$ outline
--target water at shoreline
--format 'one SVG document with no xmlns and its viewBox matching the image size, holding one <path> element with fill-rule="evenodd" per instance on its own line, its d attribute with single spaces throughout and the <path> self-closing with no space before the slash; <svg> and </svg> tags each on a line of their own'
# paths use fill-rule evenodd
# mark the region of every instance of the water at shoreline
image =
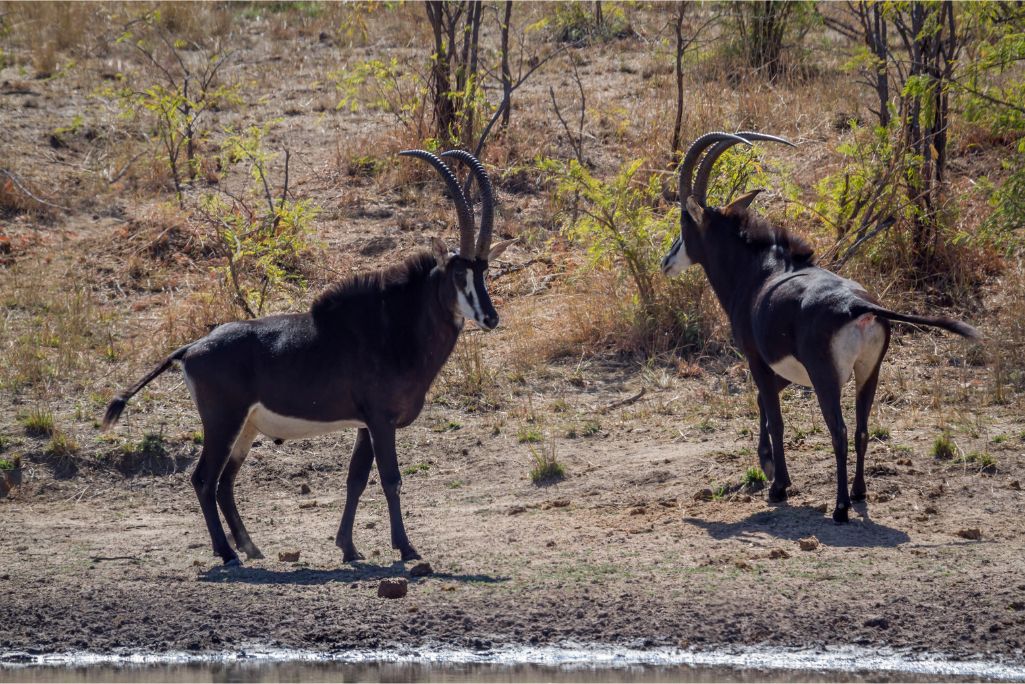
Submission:
<svg viewBox="0 0 1025 684">
<path fill-rule="evenodd" d="M 484 652 L 449 649 L 421 649 L 405 651 L 363 651 L 334 653 L 264 649 L 226 653 L 198 654 L 177 653 L 113 655 L 82 653 L 32 655 L 12 653 L 0 654 L 0 682 L 197 681 L 202 682 L 249 681 L 415 681 L 419 682 L 604 681 L 659 682 L 676 681 L 824 681 L 847 682 L 870 681 L 1025 681 L 1025 668 L 1017 664 L 977 660 L 955 660 L 939 656 L 848 648 L 808 650 L 762 648 L 697 651 L 670 649 L 640 650 L 589 646 L 585 647 L 506 647 Z"/>
</svg>

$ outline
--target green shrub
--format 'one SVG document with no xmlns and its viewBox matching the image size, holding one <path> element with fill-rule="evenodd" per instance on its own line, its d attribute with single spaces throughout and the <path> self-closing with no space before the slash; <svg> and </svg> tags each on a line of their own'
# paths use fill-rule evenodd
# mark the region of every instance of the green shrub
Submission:
<svg viewBox="0 0 1025 684">
<path fill-rule="evenodd" d="M 29 436 L 48 437 L 54 434 L 55 430 L 55 424 L 53 414 L 48 410 L 40 408 L 34 408 L 21 418 L 21 423 Z"/>
<path fill-rule="evenodd" d="M 543 441 L 543 435 L 539 429 L 525 426 L 520 429 L 517 434 L 517 439 L 519 443 L 539 443 Z"/>
<path fill-rule="evenodd" d="M 976 467 L 982 472 L 988 474 L 994 474 L 997 469 L 997 464 L 995 458 L 987 452 L 972 451 L 962 457 L 961 462 L 967 465 L 971 465 Z"/>
<path fill-rule="evenodd" d="M 954 443 L 948 433 L 944 433 L 935 439 L 932 449 L 932 454 L 935 459 L 942 460 L 951 460 L 955 458 L 957 451 Z"/>
<path fill-rule="evenodd" d="M 760 468 L 761 467 L 753 466 L 747 469 L 744 474 L 742 480 L 742 485 L 745 487 L 754 488 L 762 486 L 767 482 L 767 478 Z"/>
<path fill-rule="evenodd" d="M 418 473 L 422 472 L 426 473 L 430 468 L 430 463 L 418 463 L 407 467 L 402 470 L 402 474 L 408 476 L 414 475 Z"/>
<path fill-rule="evenodd" d="M 74 438 L 60 431 L 54 431 L 44 453 L 50 456 L 62 458 L 73 456 L 79 452 L 80 448 Z"/>
<path fill-rule="evenodd" d="M 531 446 L 529 450 L 531 463 L 530 474 L 531 481 L 536 485 L 542 485 L 556 482 L 565 478 L 565 467 L 557 460 L 557 451 L 554 442 L 549 442 L 540 446 Z"/>
<path fill-rule="evenodd" d="M 253 183 L 242 196 L 223 193 L 208 193 L 200 199 L 200 212 L 214 231 L 216 251 L 226 259 L 226 265 L 221 269 L 236 305 L 250 318 L 261 316 L 268 301 L 279 292 L 305 289 L 306 281 L 301 272 L 302 256 L 311 246 L 312 223 L 318 210 L 311 201 L 290 199 L 287 186 L 289 155 L 284 156 L 284 184 L 280 191 L 271 193 L 270 168 L 279 155 L 265 149 L 264 140 L 276 121 L 263 126 L 250 126 L 240 131 L 231 131 L 221 144 L 222 165 L 245 164 Z"/>
<path fill-rule="evenodd" d="M 628 292 L 609 324 L 623 327 L 619 344 L 622 351 L 637 352 L 649 356 L 676 349 L 701 349 L 705 344 L 710 324 L 700 302 L 707 285 L 698 273 L 671 280 L 661 275 L 660 262 L 678 232 L 679 210 L 677 206 L 665 207 L 662 201 L 662 174 L 643 168 L 644 160 L 635 160 L 623 166 L 613 179 L 605 181 L 595 178 L 586 167 L 577 162 L 538 158 L 536 163 L 543 176 L 555 185 L 553 199 L 558 208 L 563 231 L 568 238 L 586 248 L 589 259 L 584 271 L 599 271 L 614 277 Z"/>
</svg>

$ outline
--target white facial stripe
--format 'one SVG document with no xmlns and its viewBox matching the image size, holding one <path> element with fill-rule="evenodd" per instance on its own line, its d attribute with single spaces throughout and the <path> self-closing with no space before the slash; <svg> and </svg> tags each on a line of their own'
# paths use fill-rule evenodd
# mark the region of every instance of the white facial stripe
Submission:
<svg viewBox="0 0 1025 684">
<path fill-rule="evenodd" d="M 460 311 L 465 318 L 469 318 L 480 324 L 483 319 L 483 312 L 480 311 L 480 299 L 476 291 L 471 272 L 467 272 L 467 276 L 464 288 L 457 291 L 457 299 Z"/>
<path fill-rule="evenodd" d="M 674 276 L 679 274 L 693 264 L 686 250 L 686 246 L 680 238 L 674 244 L 673 248 L 664 260 L 663 271 L 667 276 Z"/>
</svg>

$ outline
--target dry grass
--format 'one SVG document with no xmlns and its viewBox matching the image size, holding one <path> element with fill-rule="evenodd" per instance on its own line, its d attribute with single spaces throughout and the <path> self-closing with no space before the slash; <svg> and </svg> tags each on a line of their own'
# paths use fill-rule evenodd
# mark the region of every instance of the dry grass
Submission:
<svg viewBox="0 0 1025 684">
<path fill-rule="evenodd" d="M 21 261 L 8 271 L 11 277 L 0 280 L 0 299 L 10 314 L 0 320 L 0 346 L 7 361 L 0 366 L 0 385 L 12 392 L 27 390 L 38 396 L 45 396 L 60 386 L 80 386 L 96 363 L 105 353 L 106 323 L 96 310 L 93 293 L 86 287 L 63 282 L 63 274 L 53 272 L 39 263 Z"/>
<path fill-rule="evenodd" d="M 543 386 L 558 386 L 572 393 L 606 372 L 601 363 L 623 359 L 634 376 L 644 367 L 636 360 L 657 356 L 661 365 L 639 378 L 653 395 L 623 413 L 624 421 L 642 419 L 678 424 L 686 435 L 704 435 L 689 422 L 722 429 L 734 419 L 750 420 L 756 411 L 745 372 L 733 370 L 728 326 L 699 269 L 674 282 L 659 279 L 660 303 L 654 321 L 638 316 L 629 288 L 617 274 L 580 270 L 581 252 L 558 235 L 549 193 L 532 170 L 535 155 L 568 157 L 572 152 L 550 103 L 549 85 L 572 120 L 578 103 L 569 60 L 577 60 L 587 91 L 583 153 L 595 177 L 606 178 L 626 159 L 644 156 L 656 169 L 667 163 L 674 105 L 671 42 L 665 6 L 630 7 L 639 37 L 569 50 L 542 68 L 515 94 L 512 125 L 506 136 L 492 136 L 484 158 L 500 189 L 496 232 L 525 238 L 507 254 L 513 266 L 532 265 L 499 277 L 491 286 L 503 327 L 493 335 L 465 334 L 434 390 L 434 401 L 444 406 L 492 413 L 496 427 L 527 422 L 502 412 Z M 398 124 L 392 114 L 367 108 L 355 115 L 334 111 L 339 96 L 325 74 L 338 66 L 385 55 L 399 55 L 406 71 L 428 64 L 422 5 L 327 5 L 320 8 L 161 4 L 162 22 L 177 35 L 207 45 L 236 45 L 247 109 L 215 113 L 209 130 L 250 118 L 265 121 L 289 111 L 272 144 L 293 147 L 293 181 L 325 209 L 317 224 L 327 248 L 314 259 L 329 277 L 393 260 L 398 254 L 359 255 L 353 244 L 388 230 L 402 250 L 434 233 L 454 242 L 453 213 L 434 171 L 421 162 L 396 157 L 400 149 L 426 146 L 422 130 Z M 203 233 L 167 201 L 170 178 L 160 158 L 144 154 L 112 186 L 63 183 L 76 206 L 119 205 L 129 220 L 70 249 L 53 242 L 17 255 L 15 266 L 0 275 L 0 298 L 9 314 L 0 318 L 0 387 L 34 399 L 79 391 L 92 409 L 110 388 L 177 346 L 206 334 L 211 326 L 237 317 Z M 928 336 L 901 333 L 914 363 L 886 364 L 879 410 L 884 415 L 951 423 L 954 415 L 934 413 L 954 402 L 964 414 L 974 402 L 1018 405 L 1025 390 L 1025 269 L 1019 259 L 989 285 L 966 287 L 963 302 L 908 295 L 896 273 L 906 265 L 855 260 L 846 271 L 884 297 L 920 312 L 953 305 L 978 314 L 991 345 L 971 363 L 990 363 L 949 371 L 960 350 Z M 803 143 L 798 151 L 773 147 L 764 158 L 799 186 L 801 201 L 811 202 L 815 182 L 837 169 L 840 136 L 831 123 L 843 112 L 868 120 L 868 94 L 851 96 L 850 78 L 841 73 L 842 52 L 817 45 L 816 69 L 795 70 L 771 85 L 711 48 L 696 49 L 687 56 L 684 141 L 713 128 L 754 128 L 789 136 Z M 100 32 L 90 6 L 9 5 L 17 35 L 5 39 L 17 63 L 81 61 L 73 74 L 86 89 L 96 86 L 106 53 L 95 46 Z M 114 176 L 144 148 L 138 122 L 117 122 L 112 112 L 82 109 L 90 127 L 109 132 L 105 148 L 78 140 L 67 153 L 69 165 L 99 155 Z M 572 401 L 552 429 L 582 437 L 615 428 L 619 417 L 599 420 Z M 45 217 L 0 180 L 0 211 L 37 226 Z M 959 228 L 970 234 L 989 209 L 977 191 L 959 214 Z M 958 189 L 1001 152 L 990 146 L 992 156 L 951 168 Z M 519 27 L 550 14 L 551 5 L 516 5 L 513 19 Z M 559 46 L 545 30 L 527 34 L 527 54 L 544 54 Z M 831 238 L 807 215 L 787 223 L 826 246 Z M 788 418 L 816 414 L 805 397 L 791 400 Z M 773 217 L 783 217 L 788 208 L 778 196 L 759 201 Z M 77 251 L 94 263 L 72 269 L 60 260 Z M 225 184 L 239 179 L 207 168 L 207 182 Z M 991 276 L 990 265 L 974 261 L 965 268 Z M 676 397 L 693 393 L 701 403 L 697 409 Z M 27 28 L 45 24 L 36 41 L 31 45 Z M 54 409 L 62 420 L 73 410 L 66 402 Z M 495 41 L 495 27 L 486 21 L 484 40 Z M 298 60 L 315 49 L 318 60 Z"/>
<path fill-rule="evenodd" d="M 5 2 L 3 6 L 3 13 L 8 15 L 7 22 L 11 28 L 9 40 L 14 48 L 12 52 L 19 63 L 32 65 L 35 78 L 47 78 L 56 74 L 63 58 L 81 55 L 86 51 L 102 47 L 100 36 L 104 31 L 108 14 L 107 9 L 99 5 L 91 6 L 85 3 L 63 2 Z"/>
</svg>

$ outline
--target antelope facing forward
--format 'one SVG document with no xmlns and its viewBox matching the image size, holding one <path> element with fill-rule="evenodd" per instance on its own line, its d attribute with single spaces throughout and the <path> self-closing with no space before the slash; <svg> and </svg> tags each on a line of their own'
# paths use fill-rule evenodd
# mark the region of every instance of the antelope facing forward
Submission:
<svg viewBox="0 0 1025 684">
<path fill-rule="evenodd" d="M 749 207 L 759 191 L 748 192 L 722 208 L 705 207 L 707 183 L 715 160 L 730 146 L 755 140 L 788 141 L 756 133 L 742 132 L 735 135 L 712 132 L 694 141 L 680 166 L 681 233 L 662 262 L 662 271 L 671 277 L 694 263 L 701 264 L 717 297 L 729 317 L 735 340 L 747 360 L 757 389 L 760 413 L 759 460 L 764 473 L 773 480 L 768 494 L 770 502 L 784 500 L 790 481 L 783 453 L 783 425 L 778 393 L 790 383 L 813 387 L 832 439 L 837 469 L 837 495 L 833 518 L 838 523 L 847 522 L 851 499 L 865 499 L 864 460 L 868 439 L 867 423 L 878 382 L 879 369 L 890 340 L 890 320 L 938 327 L 968 338 L 979 338 L 975 328 L 953 319 L 900 314 L 882 307 L 861 285 L 816 266 L 810 246 L 804 240 L 756 215 Z M 847 476 L 848 436 L 841 409 L 841 389 L 853 373 L 857 387 L 855 444 L 857 460 L 852 492 L 848 495 Z M 696 159 L 710 146 L 692 183 Z"/>
<path fill-rule="evenodd" d="M 467 164 L 482 194 L 480 232 L 475 246 L 473 211 L 453 173 L 440 158 L 421 149 L 400 153 L 426 160 L 441 174 L 456 205 L 460 234 L 459 254 L 450 254 L 441 240 L 433 239 L 433 254 L 424 251 L 386 270 L 358 275 L 329 288 L 316 299 L 308 313 L 271 316 L 221 325 L 208 335 L 176 350 L 139 382 L 110 402 L 103 423 L 104 430 L 117 421 L 129 398 L 178 361 L 205 430 L 203 448 L 192 478 L 215 552 L 228 566 L 241 563 L 229 544 L 218 516 L 218 504 L 238 548 L 251 559 L 263 557 L 242 523 L 234 499 L 234 480 L 258 432 L 277 440 L 304 438 L 350 427 L 358 427 L 347 478 L 346 501 L 336 540 L 346 562 L 361 559 L 351 539 L 355 512 L 375 458 L 389 511 L 391 542 L 405 560 L 419 558 L 404 529 L 400 505 L 400 472 L 396 456 L 395 430 L 413 423 L 422 409 L 426 393 L 455 346 L 466 317 L 488 331 L 500 322 L 484 283 L 489 260 L 498 257 L 513 240 L 491 246 L 494 198 L 491 182 L 479 160 L 458 149 L 442 154 Z"/>
</svg>

